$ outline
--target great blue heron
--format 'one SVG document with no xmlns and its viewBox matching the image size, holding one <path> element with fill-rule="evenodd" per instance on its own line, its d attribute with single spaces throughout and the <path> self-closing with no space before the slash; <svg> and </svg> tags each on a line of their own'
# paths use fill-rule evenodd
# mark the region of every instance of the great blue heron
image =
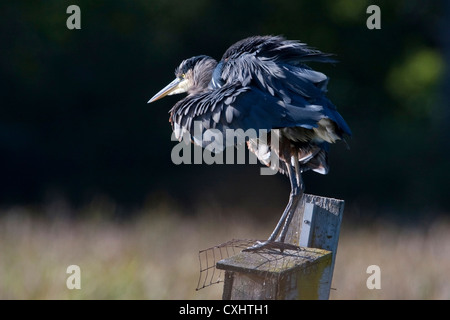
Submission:
<svg viewBox="0 0 450 320">
<path fill-rule="evenodd" d="M 335 107 L 326 96 L 328 76 L 309 67 L 304 62 L 335 62 L 330 55 L 310 48 L 303 43 L 288 40 L 279 36 L 254 36 L 237 42 L 228 49 L 219 62 L 208 56 L 196 56 L 183 61 L 175 70 L 175 79 L 150 99 L 149 104 L 165 96 L 187 92 L 188 96 L 176 103 L 170 111 L 170 121 L 177 136 L 181 139 L 182 132 L 188 132 L 193 135 L 195 121 L 201 121 L 205 130 L 214 128 L 223 131 L 227 129 L 265 129 L 270 132 L 265 142 L 246 141 L 248 148 L 263 162 L 269 165 L 267 155 L 274 151 L 281 160 L 279 170 L 290 178 L 291 189 L 289 202 L 273 232 L 267 240 L 250 248 L 255 250 L 271 246 L 283 249 L 283 245 L 289 225 L 297 205 L 303 195 L 304 187 L 301 173 L 310 169 L 325 175 L 329 168 L 327 156 L 329 145 L 351 134 L 350 129 Z M 278 145 L 276 149 L 271 141 L 274 137 L 274 129 L 278 129 Z"/>
</svg>

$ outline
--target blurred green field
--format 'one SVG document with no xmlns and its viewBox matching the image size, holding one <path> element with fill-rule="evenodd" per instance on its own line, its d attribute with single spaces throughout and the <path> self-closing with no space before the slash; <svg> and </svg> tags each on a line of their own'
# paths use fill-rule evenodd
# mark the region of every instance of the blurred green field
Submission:
<svg viewBox="0 0 450 320">
<path fill-rule="evenodd" d="M 59 208 L 53 208 L 45 217 L 33 215 L 32 209 L 20 208 L 11 208 L 0 213 L 0 299 L 221 299 L 222 283 L 195 292 L 199 275 L 198 251 L 235 238 L 265 238 L 278 218 L 274 216 L 273 221 L 257 222 L 244 212 L 235 212 L 231 218 L 226 212 L 219 212 L 215 215 L 204 214 L 190 217 L 166 206 L 146 210 L 130 219 L 112 218 L 107 207 L 91 208 L 78 219 L 68 218 L 58 212 Z M 366 227 L 353 225 L 345 220 L 344 216 L 331 294 L 331 299 L 450 299 L 450 220 L 439 219 L 425 227 L 408 227 L 381 220 Z M 66 268 L 73 263 L 81 267 L 81 290 L 69 290 L 66 286 Z M 366 286 L 366 268 L 373 263 L 381 267 L 381 290 L 369 290 Z"/>
</svg>

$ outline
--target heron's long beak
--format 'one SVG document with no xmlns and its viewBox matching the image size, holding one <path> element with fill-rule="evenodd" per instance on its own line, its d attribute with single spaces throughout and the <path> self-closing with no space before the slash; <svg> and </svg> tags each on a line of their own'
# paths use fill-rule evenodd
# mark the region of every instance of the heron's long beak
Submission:
<svg viewBox="0 0 450 320">
<path fill-rule="evenodd" d="M 148 101 L 148 103 L 151 103 L 164 97 L 168 95 L 176 94 L 186 92 L 185 85 L 186 80 L 184 79 L 177 78 L 174 80 L 161 90 Z"/>
</svg>

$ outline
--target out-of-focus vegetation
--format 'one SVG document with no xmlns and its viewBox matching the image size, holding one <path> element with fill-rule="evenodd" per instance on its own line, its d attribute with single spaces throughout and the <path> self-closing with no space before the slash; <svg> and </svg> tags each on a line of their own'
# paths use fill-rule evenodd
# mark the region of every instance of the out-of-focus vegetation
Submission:
<svg viewBox="0 0 450 320">
<path fill-rule="evenodd" d="M 448 4 L 444 1 L 376 1 L 381 9 L 381 30 L 368 30 L 366 25 L 368 1 L 339 0 L 299 1 L 172 1 L 152 0 L 120 1 L 76 1 L 81 10 L 81 30 L 66 29 L 68 1 L 49 0 L 45 1 L 9 1 L 0 3 L 0 78 L 3 86 L 0 116 L 0 204 L 39 204 L 60 195 L 75 205 L 87 204 L 100 194 L 127 206 L 140 206 L 153 199 L 154 193 L 171 197 L 185 206 L 213 197 L 225 206 L 232 201 L 257 210 L 255 203 L 283 205 L 289 187 L 284 177 L 259 177 L 258 166 L 241 165 L 229 166 L 174 166 L 169 157 L 173 145 L 167 111 L 180 97 L 170 97 L 150 106 L 145 102 L 172 78 L 174 69 L 182 59 L 199 54 L 208 54 L 218 59 L 231 44 L 247 36 L 259 34 L 281 34 L 291 39 L 298 39 L 326 52 L 335 53 L 339 63 L 335 65 L 313 65 L 330 76 L 329 95 L 353 129 L 349 152 L 343 145 L 333 146 L 331 154 L 331 173 L 325 177 L 310 173 L 306 174 L 307 192 L 345 199 L 349 202 L 381 212 L 404 212 L 445 209 L 448 178 L 448 101 L 449 83 L 447 73 L 449 57 Z M 271 185 L 279 186 L 283 190 L 273 192 Z"/>
<path fill-rule="evenodd" d="M 78 220 L 67 220 L 60 218 L 50 220 L 39 217 L 24 209 L 12 209 L 0 215 L 0 239 L 2 246 L 0 253 L 0 299 L 221 299 L 223 284 L 217 284 L 195 292 L 199 274 L 198 251 L 227 241 L 233 238 L 242 239 L 250 237 L 264 239 L 271 230 L 277 217 L 263 223 L 259 220 L 249 219 L 250 214 L 246 212 L 235 212 L 232 216 L 219 210 L 217 215 L 213 217 L 208 213 L 189 218 L 169 207 L 141 211 L 137 218 L 122 221 L 108 219 L 109 208 L 100 206 L 90 206 L 83 211 L 91 217 Z M 332 287 L 330 299 L 450 299 L 450 283 L 447 276 L 450 265 L 450 236 L 448 232 L 449 220 L 414 228 L 379 220 L 370 227 L 344 223 L 341 234 Z M 369 290 L 366 285 L 367 278 L 371 275 L 366 273 L 367 267 L 374 264 L 381 268 L 381 290 Z M 67 267 L 74 264 L 80 267 L 81 289 L 70 290 L 66 287 Z"/>
</svg>

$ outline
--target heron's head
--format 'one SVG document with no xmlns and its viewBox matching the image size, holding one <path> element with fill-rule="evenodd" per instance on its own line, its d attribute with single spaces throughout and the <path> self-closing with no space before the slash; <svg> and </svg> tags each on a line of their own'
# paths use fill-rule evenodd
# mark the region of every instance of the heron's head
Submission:
<svg viewBox="0 0 450 320">
<path fill-rule="evenodd" d="M 175 74 L 176 78 L 148 101 L 149 104 L 168 95 L 172 95 L 186 92 L 190 94 L 197 93 L 206 90 L 211 79 L 213 71 L 217 64 L 217 61 L 210 57 L 202 55 L 190 58 L 183 61 L 181 63 L 175 70 Z"/>
</svg>

